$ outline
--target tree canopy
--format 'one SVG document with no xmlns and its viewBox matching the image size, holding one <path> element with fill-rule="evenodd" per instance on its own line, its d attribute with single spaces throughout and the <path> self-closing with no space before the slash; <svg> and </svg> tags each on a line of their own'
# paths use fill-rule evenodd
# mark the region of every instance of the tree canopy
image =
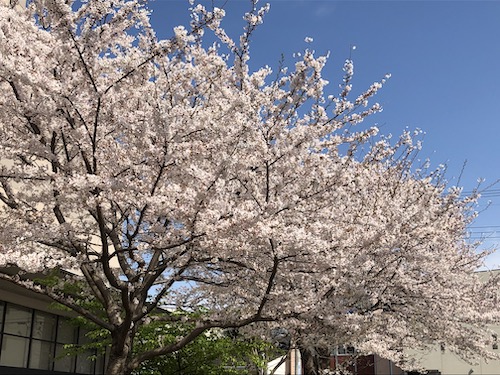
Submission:
<svg viewBox="0 0 500 375">
<path fill-rule="evenodd" d="M 418 133 L 406 131 L 398 139 L 380 136 L 376 127 L 361 123 L 382 108 L 372 100 L 388 76 L 359 95 L 352 95 L 353 62 L 347 59 L 339 91 L 331 93 L 321 72 L 328 59 L 306 49 L 291 67 L 249 69 L 250 38 L 269 8 L 255 6 L 245 17 L 247 26 L 237 42 L 220 27 L 225 10 L 193 5 L 191 25 L 175 27 L 172 39 L 159 41 L 150 25 L 147 7 L 142 1 L 96 0 L 74 3 L 61 0 L 34 0 L 25 12 L 3 7 L 0 17 L 0 201 L 0 265 L 11 269 L 0 277 L 45 294 L 110 332 L 111 348 L 107 374 L 129 374 L 146 360 L 178 351 L 209 328 L 247 327 L 265 334 L 272 326 L 285 327 L 298 342 L 330 346 L 349 344 L 366 353 L 377 353 L 408 369 L 414 365 L 405 348 L 420 348 L 440 341 L 462 356 L 489 355 L 484 346 L 485 323 L 492 318 L 490 285 L 481 283 L 474 273 L 484 257 L 465 238 L 475 197 L 462 197 L 460 188 L 446 186 L 442 169 L 432 170 L 414 163 L 419 148 Z M 151 314 L 159 305 L 192 312 L 201 306 L 209 312 L 193 322 L 192 329 L 169 342 L 136 354 L 132 349 L 138 329 L 158 321 L 177 322 L 179 314 Z M 101 304 L 105 314 L 94 314 L 63 286 L 76 280 L 85 284 L 89 296 Z M 30 281 L 25 275 L 60 268 L 74 273 L 61 273 L 61 282 L 44 285 Z M 202 41 L 209 31 L 219 42 L 208 46 Z"/>
</svg>

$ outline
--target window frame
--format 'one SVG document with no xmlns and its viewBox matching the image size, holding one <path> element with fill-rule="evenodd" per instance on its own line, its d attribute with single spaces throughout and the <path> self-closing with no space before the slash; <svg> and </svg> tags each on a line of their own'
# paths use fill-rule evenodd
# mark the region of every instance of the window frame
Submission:
<svg viewBox="0 0 500 375">
<path fill-rule="evenodd" d="M 72 342 L 59 337 L 59 330 L 62 325 L 69 321 L 67 317 L 5 301 L 0 300 L 0 367 L 11 365 L 2 363 L 2 350 L 6 337 L 18 338 L 28 340 L 27 345 L 27 352 L 24 353 L 23 367 L 15 367 L 35 370 L 48 371 L 55 371 L 72 373 L 76 373 L 77 368 L 77 364 L 83 360 L 87 361 L 88 355 L 98 354 L 96 349 L 93 354 L 86 351 L 72 356 L 70 368 L 61 369 L 56 365 L 58 361 L 57 357 L 60 353 L 62 347 L 64 351 L 64 345 L 71 344 L 82 344 L 82 338 L 85 334 L 83 327 L 75 327 Z M 30 316 L 30 327 L 26 336 L 7 332 L 5 331 L 8 307 L 22 309 L 28 311 Z M 44 338 L 44 331 L 40 335 L 35 333 L 35 326 L 38 316 L 45 316 L 54 319 L 50 339 Z M 45 345 L 49 345 L 51 354 L 48 360 L 48 367 L 40 368 L 40 365 L 35 365 L 36 358 L 32 357 L 35 347 L 34 343 L 38 344 L 41 348 Z M 96 375 L 104 373 L 104 367 L 107 359 L 104 353 L 102 360 L 92 361 L 88 374 Z M 40 353 L 45 352 L 40 348 Z"/>
</svg>

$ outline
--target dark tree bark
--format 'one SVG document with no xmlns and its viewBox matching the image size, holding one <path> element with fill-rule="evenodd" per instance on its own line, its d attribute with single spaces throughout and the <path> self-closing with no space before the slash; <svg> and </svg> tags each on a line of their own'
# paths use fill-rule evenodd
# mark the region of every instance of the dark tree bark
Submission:
<svg viewBox="0 0 500 375">
<path fill-rule="evenodd" d="M 311 347 L 306 347 L 300 346 L 299 349 L 301 357 L 303 375 L 319 375 L 320 366 L 318 353 L 315 348 Z"/>
</svg>

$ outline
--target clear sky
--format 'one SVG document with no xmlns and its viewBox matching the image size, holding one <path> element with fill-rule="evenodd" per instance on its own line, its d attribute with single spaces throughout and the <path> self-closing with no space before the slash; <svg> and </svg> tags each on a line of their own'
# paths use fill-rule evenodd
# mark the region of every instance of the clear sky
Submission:
<svg viewBox="0 0 500 375">
<path fill-rule="evenodd" d="M 251 66 L 256 69 L 264 65 L 276 67 L 282 53 L 290 67 L 294 62 L 292 54 L 308 48 L 313 49 L 319 54 L 330 52 L 330 59 L 324 74 L 334 92 L 342 76 L 342 64 L 351 51 L 355 67 L 353 94 L 359 93 L 389 72 L 393 76 L 375 98 L 383 105 L 384 111 L 373 117 L 368 125 L 376 123 L 384 134 L 391 133 L 396 136 L 407 127 L 411 129 L 420 128 L 425 132 L 422 158 L 430 158 L 432 165 L 444 164 L 448 166 L 447 176 L 450 184 L 455 185 L 465 162 L 467 163 L 459 184 L 469 191 L 477 185 L 478 178 L 486 179 L 482 186 L 488 186 L 500 178 L 500 1 L 443 1 L 313 0 L 270 0 L 271 10 L 253 37 L 251 48 Z M 480 211 L 491 201 L 489 208 L 481 214 L 471 228 L 472 236 L 486 235 L 485 248 L 500 245 L 500 183 L 484 194 L 479 207 Z M 188 4 L 186 0 L 156 0 L 151 3 L 152 21 L 159 37 L 166 38 L 172 36 L 172 26 L 189 23 Z M 244 23 L 242 16 L 250 7 L 250 0 L 214 0 L 215 5 L 226 9 L 226 18 L 223 24 L 230 36 L 237 40 Z M 500 265 L 500 251 L 488 259 L 488 267 L 495 268 Z M 305 36 L 315 40 L 308 45 L 304 41 Z"/>
</svg>

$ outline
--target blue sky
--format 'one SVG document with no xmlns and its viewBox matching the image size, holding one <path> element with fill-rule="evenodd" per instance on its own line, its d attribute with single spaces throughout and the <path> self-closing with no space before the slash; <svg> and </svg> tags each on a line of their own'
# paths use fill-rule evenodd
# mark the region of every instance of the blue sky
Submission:
<svg viewBox="0 0 500 375">
<path fill-rule="evenodd" d="M 351 44 L 357 47 L 352 53 L 355 66 L 354 93 L 359 93 L 374 81 L 380 79 L 388 72 L 393 76 L 375 98 L 383 105 L 384 111 L 372 118 L 384 134 L 391 133 L 397 135 L 407 127 L 411 129 L 420 128 L 425 132 L 422 158 L 429 157 L 433 165 L 444 164 L 448 166 L 447 178 L 454 185 L 466 160 L 467 164 L 460 183 L 467 191 L 476 186 L 478 178 L 485 178 L 484 187 L 500 179 L 500 1 L 394 1 L 270 0 L 271 10 L 253 37 L 251 49 L 251 66 L 255 68 L 265 65 L 276 67 L 282 53 L 290 67 L 294 62 L 292 54 L 308 48 L 313 49 L 319 54 L 330 52 L 330 59 L 324 75 L 331 83 L 332 92 L 341 80 L 343 62 L 349 56 Z M 189 19 L 187 0 L 156 0 L 150 4 L 153 25 L 161 38 L 172 36 L 172 26 L 187 24 Z M 481 200 L 479 209 L 483 209 L 491 199 L 491 206 L 481 214 L 471 229 L 475 237 L 482 231 L 487 238 L 484 247 L 490 247 L 500 243 L 500 183 Z M 251 7 L 248 0 L 215 1 L 216 6 L 224 6 L 227 16 L 223 24 L 230 35 L 236 40 L 244 24 L 241 16 Z M 500 253 L 490 257 L 487 265 L 492 268 L 500 265 Z M 304 37 L 313 37 L 314 43 L 304 43 Z"/>
</svg>

